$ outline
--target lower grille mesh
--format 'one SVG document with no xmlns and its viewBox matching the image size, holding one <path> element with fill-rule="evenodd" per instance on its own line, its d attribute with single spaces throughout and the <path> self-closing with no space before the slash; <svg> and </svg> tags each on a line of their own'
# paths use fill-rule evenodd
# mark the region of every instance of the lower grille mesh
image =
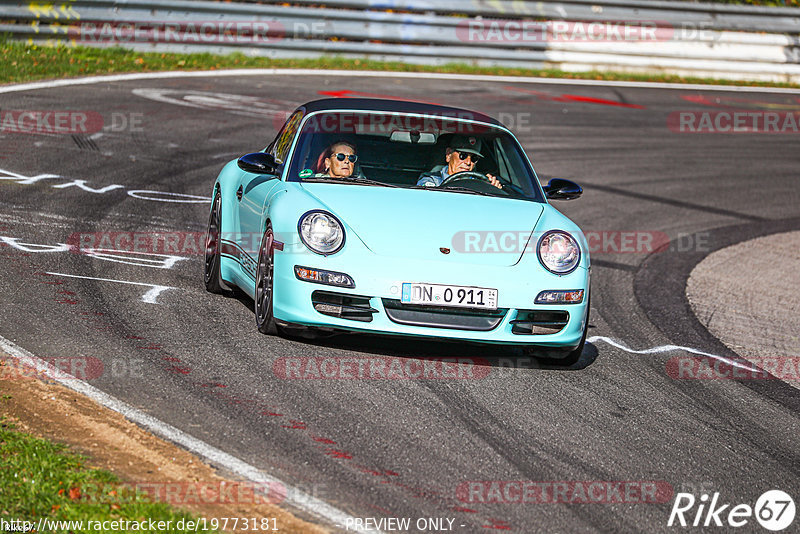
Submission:
<svg viewBox="0 0 800 534">
<path fill-rule="evenodd" d="M 382 299 L 387 316 L 395 323 L 408 325 L 429 327 L 478 331 L 490 331 L 497 327 L 506 315 L 508 309 L 488 310 L 478 310 L 463 308 L 409 305 L 395 299 Z"/>
</svg>

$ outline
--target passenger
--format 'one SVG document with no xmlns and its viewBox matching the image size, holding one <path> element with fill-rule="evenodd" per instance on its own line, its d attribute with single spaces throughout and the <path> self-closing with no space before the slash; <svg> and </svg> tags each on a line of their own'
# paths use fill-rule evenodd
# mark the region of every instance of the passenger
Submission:
<svg viewBox="0 0 800 534">
<path fill-rule="evenodd" d="M 325 176 L 339 178 L 345 178 L 350 177 L 354 174 L 355 168 L 355 164 L 358 158 L 356 154 L 356 149 L 354 145 L 345 141 L 337 141 L 324 150 L 318 160 L 315 176 L 320 177 Z"/>
</svg>

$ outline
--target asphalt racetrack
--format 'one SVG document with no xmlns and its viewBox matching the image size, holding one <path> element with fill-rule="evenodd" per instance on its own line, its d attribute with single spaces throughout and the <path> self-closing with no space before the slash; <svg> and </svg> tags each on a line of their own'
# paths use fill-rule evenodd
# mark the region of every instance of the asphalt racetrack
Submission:
<svg viewBox="0 0 800 534">
<path fill-rule="evenodd" d="M 797 498 L 800 487 L 800 392 L 785 379 L 706 379 L 676 371 L 681 359 L 704 353 L 732 359 L 737 355 L 709 334 L 693 316 L 684 292 L 691 269 L 711 252 L 754 237 L 800 229 L 799 133 L 680 132 L 675 112 L 798 111 L 798 94 L 529 83 L 459 79 L 370 77 L 353 75 L 266 75 L 144 79 L 45 88 L 0 94 L 2 110 L 85 111 L 103 123 L 91 133 L 1 132 L 0 139 L 0 285 L 0 335 L 42 358 L 97 358 L 104 371 L 88 381 L 97 388 L 357 518 L 451 518 L 453 532 L 669 532 L 668 519 L 677 493 L 719 495 L 719 503 L 752 505 L 767 490 L 780 489 Z M 225 162 L 268 145 L 288 112 L 302 102 L 333 95 L 398 97 L 474 109 L 501 119 L 517 134 L 541 178 L 570 178 L 585 187 L 582 199 L 554 204 L 593 236 L 590 339 L 578 364 L 569 369 L 543 366 L 512 349 L 350 334 L 315 342 L 263 336 L 256 331 L 251 300 L 205 293 L 202 248 L 213 181 Z M 297 357 L 473 358 L 477 363 L 461 379 L 286 379 L 274 370 L 278 359 Z M 197 234 L 199 246 L 160 256 L 118 253 L 78 254 L 67 246 L 84 235 Z M 741 531 L 762 532 L 752 517 Z M 759 272 L 741 272 L 741 288 Z M 665 245 L 658 252 L 647 248 L 650 241 Z M 541 489 L 522 498 L 523 487 Z"/>
</svg>

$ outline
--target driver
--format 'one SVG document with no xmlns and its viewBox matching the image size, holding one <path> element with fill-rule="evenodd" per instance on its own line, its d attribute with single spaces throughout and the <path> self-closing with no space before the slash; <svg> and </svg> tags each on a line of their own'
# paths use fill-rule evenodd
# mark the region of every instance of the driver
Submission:
<svg viewBox="0 0 800 534">
<path fill-rule="evenodd" d="M 449 176 L 459 172 L 473 171 L 477 162 L 482 156 L 480 151 L 482 144 L 480 138 L 455 135 L 446 150 L 445 159 L 446 165 L 437 167 L 419 176 L 417 186 L 438 187 Z M 503 188 L 500 182 L 493 174 L 485 174 L 491 184 L 498 188 Z"/>
</svg>

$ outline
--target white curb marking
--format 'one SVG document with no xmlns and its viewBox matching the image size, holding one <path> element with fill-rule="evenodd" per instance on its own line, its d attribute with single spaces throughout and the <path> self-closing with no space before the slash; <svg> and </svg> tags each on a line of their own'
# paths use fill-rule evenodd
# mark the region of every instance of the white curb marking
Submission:
<svg viewBox="0 0 800 534">
<path fill-rule="evenodd" d="M 474 81 L 512 83 L 526 83 L 560 85 L 667 89 L 742 92 L 796 94 L 800 93 L 798 89 L 770 87 L 735 86 L 622 81 L 607 81 L 583 79 L 563 79 L 526 77 L 431 73 L 367 71 L 316 70 L 312 69 L 236 69 L 213 71 L 172 71 L 153 73 L 142 73 L 96 76 L 82 78 L 54 80 L 0 87 L 0 94 L 5 93 L 78 85 L 86 85 L 98 83 L 174 78 L 228 77 L 243 76 L 338 76 L 342 77 L 407 78 L 461 81 Z"/>
</svg>

